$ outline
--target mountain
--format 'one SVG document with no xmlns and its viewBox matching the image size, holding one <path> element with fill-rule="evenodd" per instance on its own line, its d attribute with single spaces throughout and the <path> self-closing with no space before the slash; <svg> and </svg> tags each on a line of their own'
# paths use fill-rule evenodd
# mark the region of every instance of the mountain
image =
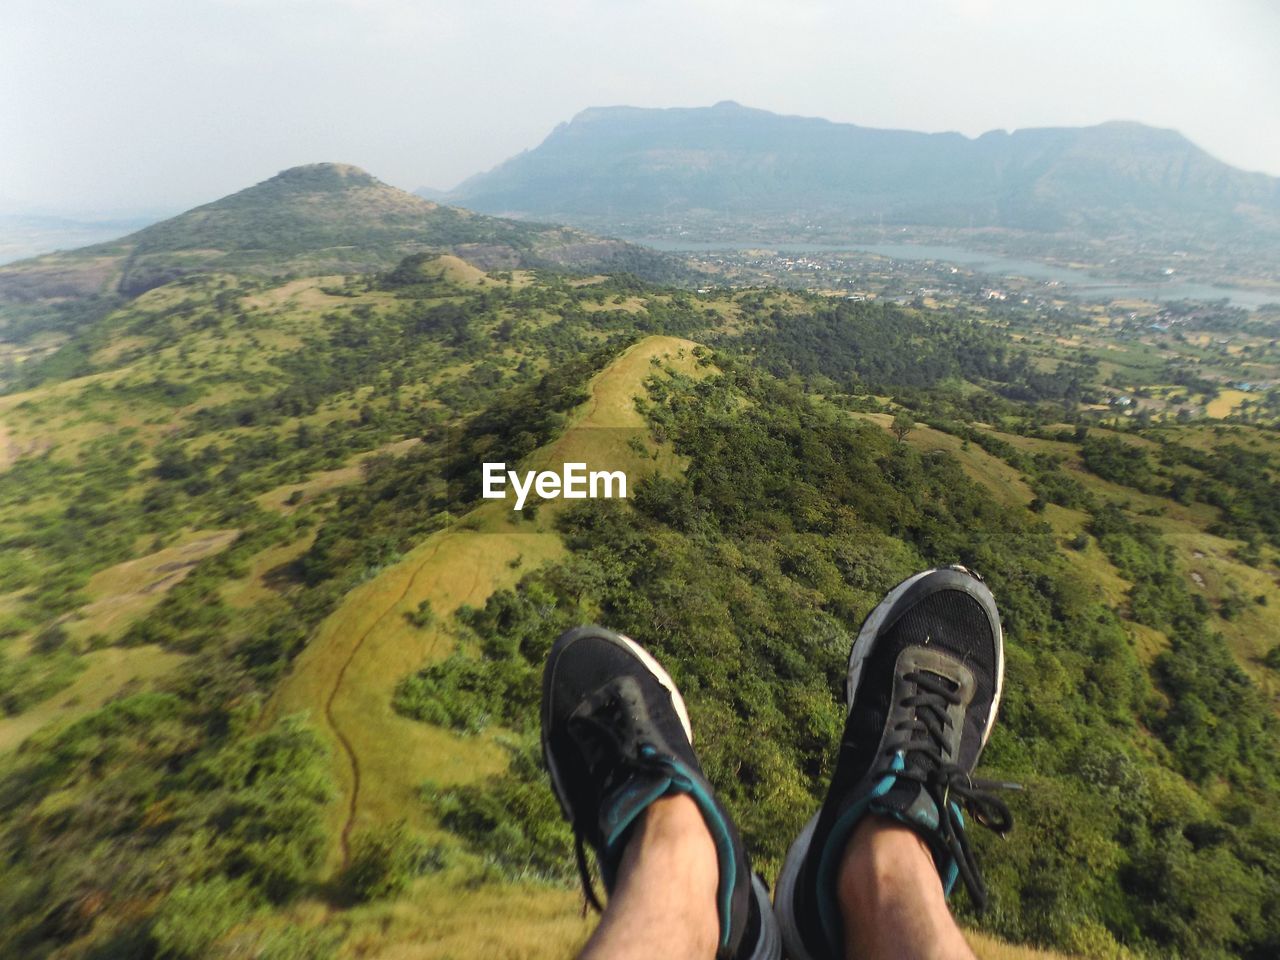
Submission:
<svg viewBox="0 0 1280 960">
<path fill-rule="evenodd" d="M 660 226 L 692 217 L 784 225 L 896 224 L 956 228 L 999 228 L 1098 235 L 1190 236 L 1208 230 L 1224 235 L 1280 240 L 1280 179 L 1239 171 L 1217 160 L 1176 132 L 1124 121 L 1089 127 L 991 131 L 975 139 L 958 134 L 876 129 L 812 118 L 780 115 L 725 102 L 706 108 L 649 109 L 618 107 L 588 109 L 554 130 L 543 143 L 460 185 L 447 200 L 490 213 L 552 218 L 582 225 Z"/>
<path fill-rule="evenodd" d="M 0 301 L 28 302 L 42 299 L 108 293 L 133 296 L 188 274 L 211 272 L 268 275 L 312 275 L 361 272 L 393 266 L 405 255 L 423 251 L 452 252 L 486 269 L 571 266 L 585 271 L 626 269 L 643 274 L 664 271 L 671 260 L 620 241 L 599 238 L 571 229 L 499 219 L 435 203 L 385 184 L 359 168 L 343 164 L 321 163 L 292 168 L 256 185 L 115 240 L 71 252 L 43 256 L 0 268 Z"/>
</svg>

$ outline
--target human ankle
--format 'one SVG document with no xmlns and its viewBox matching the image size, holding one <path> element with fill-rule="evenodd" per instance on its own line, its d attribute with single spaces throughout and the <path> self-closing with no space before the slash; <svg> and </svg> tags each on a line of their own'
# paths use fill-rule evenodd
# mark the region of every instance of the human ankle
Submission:
<svg viewBox="0 0 1280 960">
<path fill-rule="evenodd" d="M 720 923 L 716 898 L 719 885 L 719 863 L 714 842 L 701 812 L 692 799 L 685 795 L 662 797 L 647 808 L 628 843 L 621 873 L 629 882 L 660 885 L 670 900 L 670 909 L 666 915 L 669 922 L 675 926 L 688 925 L 696 941 L 708 943 L 713 951 L 719 936 Z"/>
<path fill-rule="evenodd" d="M 718 877 L 718 864 L 714 843 L 700 809 L 691 798 L 683 793 L 660 798 L 652 803 L 646 810 L 632 842 L 638 842 L 641 855 L 651 853 L 678 857 L 699 877 Z"/>
<path fill-rule="evenodd" d="M 899 821 L 872 815 L 857 825 L 843 853 L 838 878 L 838 895 L 845 932 L 846 948 L 854 955 L 873 958 L 907 956 L 918 958 L 969 958 L 973 956 L 950 915 L 937 868 L 928 846 L 920 835 Z"/>
<path fill-rule="evenodd" d="M 931 851 L 922 837 L 913 829 L 893 819 L 869 814 L 856 826 L 847 843 L 842 856 L 838 880 L 842 890 L 856 891 L 860 896 L 875 892 L 880 884 L 873 882 L 888 879 L 893 875 L 907 875 L 915 879 L 932 877 L 940 885 Z"/>
</svg>

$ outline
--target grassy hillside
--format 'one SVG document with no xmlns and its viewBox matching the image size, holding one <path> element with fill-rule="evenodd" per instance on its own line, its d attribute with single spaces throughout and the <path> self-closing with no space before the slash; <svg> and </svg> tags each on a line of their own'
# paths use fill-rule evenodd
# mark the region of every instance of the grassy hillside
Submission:
<svg viewBox="0 0 1280 960">
<path fill-rule="evenodd" d="M 646 249 L 562 227 L 505 220 L 431 202 L 389 186 L 360 169 L 344 164 L 321 163 L 292 168 L 256 185 L 115 240 L 66 253 L 56 253 L 0 267 L 0 338 L 20 343 L 39 331 L 74 329 L 127 300 L 185 276 L 218 272 L 242 276 L 267 277 L 342 274 L 391 268 L 408 254 L 450 252 L 485 269 L 527 268 L 629 271 L 652 278 L 675 280 L 688 272 L 678 261 Z"/>
<path fill-rule="evenodd" d="M 985 764 L 1029 789 L 1013 797 L 1018 827 L 1007 844 L 978 838 L 994 901 L 982 918 L 959 906 L 983 957 L 1021 956 L 1011 940 L 1093 957 L 1267 957 L 1277 946 L 1277 648 L 1270 610 L 1280 604 L 1275 432 L 1257 423 L 1128 422 L 1086 409 L 1099 372 L 1082 364 L 1049 377 L 1001 324 L 979 314 L 958 316 L 773 291 L 692 293 L 644 286 L 630 277 L 478 272 L 459 259 L 412 256 L 381 274 L 272 281 L 220 273 L 178 279 L 116 307 L 26 371 L 25 389 L 0 398 L 8 454 L 0 483 L 0 954 L 36 957 L 562 957 L 585 938 L 568 839 L 536 756 L 536 671 L 557 631 L 582 620 L 604 621 L 653 645 L 686 691 L 709 775 L 736 815 L 766 877 L 822 793 L 840 723 L 837 695 L 851 633 L 885 588 L 926 563 L 965 562 L 984 572 L 1000 601 L 1008 638 L 1008 700 Z M 630 500 L 532 503 L 521 512 L 479 498 L 479 462 L 493 458 L 528 468 L 575 460 L 627 469 Z"/>
</svg>

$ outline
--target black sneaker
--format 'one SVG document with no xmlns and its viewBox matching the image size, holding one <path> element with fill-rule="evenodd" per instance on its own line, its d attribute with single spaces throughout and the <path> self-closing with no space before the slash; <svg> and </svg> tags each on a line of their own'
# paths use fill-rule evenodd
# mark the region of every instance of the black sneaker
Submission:
<svg viewBox="0 0 1280 960">
<path fill-rule="evenodd" d="M 719 957 L 747 960 L 774 960 L 780 956 L 780 940 L 765 887 L 754 877 L 737 830 L 702 773 L 692 747 L 692 733 L 685 704 L 673 681 L 653 657 L 630 639 L 595 625 L 566 631 L 553 645 L 544 672 L 542 710 L 543 755 L 562 811 L 573 828 L 579 870 L 587 899 L 599 910 L 584 851 L 584 841 L 594 849 L 606 891 L 611 891 L 632 827 L 651 802 L 666 795 L 688 794 L 699 807 L 714 842 L 721 870 L 717 898 L 720 924 Z"/>
<path fill-rule="evenodd" d="M 836 898 L 838 872 L 846 844 L 858 822 L 869 813 L 891 817 L 915 829 L 928 843 L 948 896 L 959 876 L 979 909 L 985 906 L 986 890 L 966 836 L 962 804 L 977 822 L 1004 835 L 1013 825 L 1007 805 L 986 791 L 1016 785 L 985 782 L 970 777 L 994 725 L 1003 679 L 1002 632 L 994 599 L 979 577 L 961 566 L 921 572 L 895 587 L 864 621 L 850 655 L 846 691 L 848 716 L 827 800 L 791 846 L 778 882 L 776 908 L 786 951 L 791 960 L 825 960 L 843 955 L 843 926 Z"/>
</svg>

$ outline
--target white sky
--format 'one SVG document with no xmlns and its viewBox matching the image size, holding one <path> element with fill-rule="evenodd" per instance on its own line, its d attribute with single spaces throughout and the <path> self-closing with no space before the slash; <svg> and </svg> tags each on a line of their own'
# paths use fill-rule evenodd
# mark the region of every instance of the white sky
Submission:
<svg viewBox="0 0 1280 960">
<path fill-rule="evenodd" d="M 1280 3 L 1268 0 L 602 0 L 4 0 L 0 5 L 0 211 L 23 209 L 93 213 L 181 209 L 240 189 L 295 164 L 325 160 L 355 163 L 398 187 L 447 187 L 539 142 L 556 124 L 593 105 L 694 106 L 731 98 L 751 106 L 866 125 L 978 134 L 988 129 L 1135 120 L 1178 129 L 1216 156 L 1244 168 L 1280 174 Z"/>
</svg>

